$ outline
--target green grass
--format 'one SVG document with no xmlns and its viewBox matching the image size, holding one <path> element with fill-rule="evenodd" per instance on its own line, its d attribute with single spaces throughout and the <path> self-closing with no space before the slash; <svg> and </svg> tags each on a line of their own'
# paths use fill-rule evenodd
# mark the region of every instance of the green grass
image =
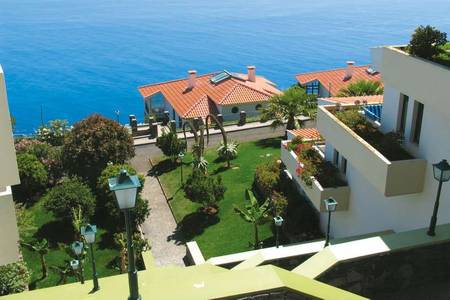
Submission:
<svg viewBox="0 0 450 300">
<path fill-rule="evenodd" d="M 49 241 L 50 247 L 50 252 L 46 257 L 47 265 L 49 269 L 47 279 L 40 280 L 42 274 L 40 260 L 38 254 L 32 251 L 25 246 L 21 247 L 25 262 L 32 274 L 30 289 L 47 287 L 57 285 L 60 278 L 59 274 L 49 268 L 52 266 L 63 266 L 67 260 L 71 259 L 69 255 L 58 247 L 58 243 L 65 243 L 67 246 L 73 242 L 73 234 L 71 224 L 57 219 L 50 212 L 46 211 L 42 204 L 42 201 L 39 201 L 26 210 L 26 214 L 32 215 L 34 228 L 25 235 L 21 236 L 22 240 L 27 243 L 45 238 Z M 107 233 L 105 229 L 99 228 L 97 234 L 97 240 L 94 247 L 97 267 L 97 271 L 100 277 L 110 276 L 120 273 L 112 267 L 113 262 L 120 252 L 113 246 L 113 241 L 111 235 Z M 92 270 L 90 257 L 85 260 L 85 279 L 91 279 Z M 68 277 L 68 283 L 77 281 L 75 277 Z"/>
<path fill-rule="evenodd" d="M 269 139 L 239 144 L 238 157 L 232 161 L 232 169 L 225 169 L 226 162 L 217 161 L 217 154 L 214 148 L 207 150 L 205 156 L 209 163 L 208 172 L 213 175 L 220 174 L 227 189 L 224 199 L 219 204 L 220 208 L 218 216 L 219 220 L 204 220 L 196 213 L 200 205 L 192 202 L 184 197 L 184 193 L 180 188 L 180 166 L 175 169 L 170 167 L 168 161 L 161 161 L 156 167 L 160 175 L 160 179 L 170 200 L 170 204 L 179 226 L 187 230 L 175 237 L 182 241 L 195 240 L 198 244 L 206 258 L 244 251 L 251 250 L 250 244 L 254 242 L 254 233 L 252 224 L 245 222 L 233 210 L 234 205 L 242 207 L 246 204 L 245 189 L 251 189 L 256 165 L 280 157 L 280 138 Z M 260 225 L 260 240 L 271 239 L 273 235 L 270 224 Z M 183 168 L 185 180 L 192 169 L 191 165 L 192 157 L 190 153 L 185 156 Z"/>
</svg>

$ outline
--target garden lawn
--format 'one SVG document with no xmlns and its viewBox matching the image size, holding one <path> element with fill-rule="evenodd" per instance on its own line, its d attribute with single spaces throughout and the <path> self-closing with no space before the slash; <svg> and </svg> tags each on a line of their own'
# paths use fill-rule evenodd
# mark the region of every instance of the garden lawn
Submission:
<svg viewBox="0 0 450 300">
<path fill-rule="evenodd" d="M 227 189 L 224 198 L 219 204 L 218 221 L 205 220 L 197 212 L 200 205 L 185 198 L 184 193 L 180 188 L 180 165 L 175 169 L 167 167 L 168 160 L 162 161 L 155 166 L 160 175 L 161 182 L 169 199 L 174 214 L 180 229 L 175 238 L 183 242 L 195 240 L 198 244 L 205 258 L 250 250 L 254 241 L 254 234 L 253 225 L 244 221 L 234 210 L 234 206 L 244 207 L 247 201 L 245 197 L 245 191 L 252 188 L 256 165 L 271 160 L 279 158 L 281 138 L 263 140 L 243 143 L 238 146 L 238 157 L 232 161 L 232 168 L 226 169 L 226 162 L 217 160 L 217 153 L 215 149 L 208 149 L 205 156 L 209 163 L 208 168 L 209 174 L 216 176 L 220 175 Z M 260 227 L 260 239 L 264 241 L 273 237 L 271 222 Z M 184 159 L 183 171 L 185 180 L 192 170 L 192 156 L 189 152 Z"/>
<path fill-rule="evenodd" d="M 25 246 L 21 247 L 25 262 L 32 273 L 30 289 L 47 287 L 57 285 L 60 279 L 60 275 L 56 271 L 52 270 L 51 266 L 62 266 L 72 258 L 63 250 L 59 249 L 58 243 L 63 243 L 69 246 L 73 241 L 73 234 L 71 224 L 57 219 L 43 207 L 42 201 L 39 201 L 31 207 L 26 209 L 26 213 L 32 215 L 34 228 L 20 238 L 27 243 L 45 238 L 49 241 L 50 247 L 50 252 L 46 255 L 46 259 L 48 268 L 48 276 L 45 280 L 40 280 L 42 274 L 39 256 L 37 253 L 30 250 Z M 98 228 L 97 237 L 94 250 L 99 277 L 109 276 L 119 274 L 119 271 L 113 268 L 113 262 L 119 253 L 114 246 L 112 237 L 103 228 Z M 89 256 L 85 261 L 85 279 L 92 279 L 92 274 L 91 261 Z M 75 277 L 68 276 L 68 283 L 77 281 Z"/>
</svg>

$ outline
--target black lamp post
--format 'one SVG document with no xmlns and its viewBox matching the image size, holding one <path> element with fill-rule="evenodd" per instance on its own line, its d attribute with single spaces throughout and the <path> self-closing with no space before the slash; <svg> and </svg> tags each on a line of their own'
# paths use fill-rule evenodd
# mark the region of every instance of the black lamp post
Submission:
<svg viewBox="0 0 450 300">
<path fill-rule="evenodd" d="M 184 185 L 183 180 L 183 159 L 185 155 L 183 152 L 181 152 L 178 154 L 178 158 L 179 158 L 181 163 L 180 170 L 181 174 L 180 172 L 181 180 L 181 186 L 183 186 Z"/>
<path fill-rule="evenodd" d="M 277 216 L 273 218 L 276 229 L 276 248 L 280 247 L 279 246 L 279 230 L 282 225 L 284 220 L 283 219 L 281 216 Z"/>
<path fill-rule="evenodd" d="M 137 190 L 140 186 L 139 178 L 135 175 L 131 177 L 126 170 L 121 170 L 117 177 L 108 178 L 110 190 L 114 192 L 118 203 L 119 208 L 123 211 L 125 218 L 127 237 L 128 265 L 128 274 L 130 294 L 128 300 L 141 300 L 138 289 L 138 280 L 135 262 L 134 248 L 132 240 L 132 234 L 130 214 L 130 209 L 133 209 L 135 206 Z"/>
<path fill-rule="evenodd" d="M 71 261 L 71 266 L 74 271 L 78 270 L 79 267 L 79 271 L 81 284 L 84 284 L 84 273 L 81 255 L 83 252 L 83 243 L 79 241 L 77 241 L 73 243 L 72 242 L 71 247 L 78 259 L 72 261 L 74 262 L 73 266 Z"/>
<path fill-rule="evenodd" d="M 330 197 L 330 198 L 324 200 L 325 207 L 328 212 L 328 220 L 326 238 L 325 247 L 329 245 L 330 235 L 331 214 L 331 213 L 335 211 L 337 211 L 336 210 L 338 203 L 336 200 Z"/>
<path fill-rule="evenodd" d="M 427 233 L 429 236 L 435 236 L 435 229 L 437 221 L 437 216 L 439 205 L 440 194 L 441 194 L 442 183 L 450 180 L 450 166 L 447 161 L 447 160 L 444 159 L 438 163 L 434 164 L 433 165 L 433 174 L 435 179 L 439 181 L 438 189 L 434 207 L 433 214 L 430 221 L 430 225 L 428 230 Z"/>
<path fill-rule="evenodd" d="M 88 224 L 88 225 L 82 227 L 81 229 L 81 233 L 83 236 L 87 244 L 89 244 L 91 260 L 92 261 L 93 281 L 94 286 L 92 291 L 94 292 L 100 289 L 98 281 L 98 275 L 96 269 L 96 264 L 94 254 L 94 246 L 96 231 L 96 227 L 97 226 Z"/>
</svg>

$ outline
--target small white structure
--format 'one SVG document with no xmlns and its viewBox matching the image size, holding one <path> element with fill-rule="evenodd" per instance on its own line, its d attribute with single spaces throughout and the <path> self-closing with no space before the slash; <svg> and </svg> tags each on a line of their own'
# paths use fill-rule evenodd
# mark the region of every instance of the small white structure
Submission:
<svg viewBox="0 0 450 300">
<path fill-rule="evenodd" d="M 9 111 L 8 107 L 5 82 L 3 70 L 0 65 L 0 155 L 0 235 L 1 239 L 0 246 L 0 265 L 3 265 L 15 262 L 19 259 L 19 255 L 18 246 L 19 238 L 16 220 L 14 204 L 11 189 L 11 185 L 15 185 L 20 183 L 17 165 Z"/>
</svg>

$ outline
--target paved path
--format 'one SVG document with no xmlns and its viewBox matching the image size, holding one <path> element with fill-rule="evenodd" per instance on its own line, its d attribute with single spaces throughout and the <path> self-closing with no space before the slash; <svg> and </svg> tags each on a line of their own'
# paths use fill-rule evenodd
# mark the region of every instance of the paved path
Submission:
<svg viewBox="0 0 450 300">
<path fill-rule="evenodd" d="M 183 258 L 186 254 L 186 249 L 185 245 L 178 245 L 169 237 L 173 235 L 177 225 L 164 196 L 160 186 L 156 177 L 150 176 L 146 176 L 145 184 L 142 193 L 142 197 L 149 201 L 150 210 L 150 216 L 142 225 L 143 232 L 146 238 L 150 241 L 151 247 L 151 251 L 154 257 L 157 266 L 162 266 L 173 265 L 184 266 Z"/>
</svg>

